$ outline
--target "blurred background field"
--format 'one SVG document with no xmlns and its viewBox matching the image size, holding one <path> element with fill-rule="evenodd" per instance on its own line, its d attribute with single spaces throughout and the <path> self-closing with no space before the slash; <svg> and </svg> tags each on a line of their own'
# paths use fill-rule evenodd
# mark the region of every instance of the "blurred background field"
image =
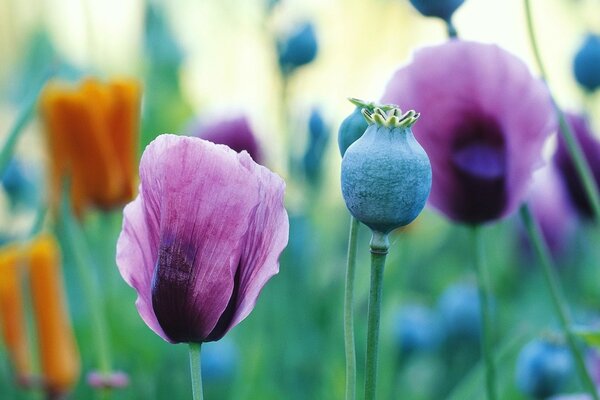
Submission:
<svg viewBox="0 0 600 400">
<path fill-rule="evenodd" d="M 267 166 L 287 179 L 286 205 L 290 218 L 290 242 L 281 259 L 280 274 L 267 284 L 252 314 L 221 341 L 203 346 L 206 399 L 340 399 L 344 392 L 344 352 L 342 322 L 344 274 L 349 218 L 339 190 L 340 158 L 336 143 L 337 127 L 353 108 L 346 98 L 378 99 L 392 73 L 420 47 L 447 41 L 444 23 L 418 14 L 407 0 L 283 0 L 269 9 L 269 2 L 256 0 L 189 1 L 0 0 L 0 134 L 8 133 L 26 97 L 48 70 L 56 66 L 64 76 L 131 76 L 143 82 L 141 144 L 163 132 L 188 134 L 195 121 L 210 121 L 225 115 L 246 114 L 258 137 Z M 479 364 L 478 319 L 469 310 L 474 282 L 467 229 L 449 223 L 428 208 L 412 225 L 394 234 L 385 274 L 379 394 L 381 399 L 483 399 L 482 369 Z M 113 399 L 181 399 L 191 397 L 186 346 L 167 344 L 144 325 L 134 306 L 135 292 L 123 282 L 114 263 L 115 243 L 121 227 L 121 209 L 108 212 L 90 211 L 82 221 L 86 239 L 96 256 L 94 268 L 107 316 L 113 367 L 129 374 L 129 387 L 111 392 Z M 528 340 L 558 328 L 542 278 L 516 217 L 485 228 L 485 239 L 494 294 L 495 339 L 502 399 L 522 399 L 514 380 L 517 353 Z M 540 44 L 553 89 L 561 105 L 570 110 L 587 109 L 596 132 L 600 132 L 600 97 L 586 96 L 574 82 L 571 62 L 587 31 L 600 32 L 600 4 L 594 0 L 538 0 L 533 2 Z M 527 35 L 522 1 L 467 0 L 453 18 L 462 39 L 498 44 L 525 61 L 536 74 Z M 600 316 L 600 252 L 598 227 L 583 225 L 560 262 L 560 272 L 577 321 L 589 325 Z M 86 399 L 97 395 L 85 383 L 85 373 L 95 369 L 93 333 L 88 310 L 70 252 L 64 251 L 64 269 L 69 305 L 82 360 L 82 376 L 71 398 Z M 319 47 L 315 61 L 296 70 L 284 89 L 275 51 L 275 40 L 306 20 L 314 24 Z M 321 110 L 329 140 L 316 182 L 293 174 L 308 144 L 308 118 L 314 106 Z M 47 191 L 45 175 L 48 157 L 39 121 L 34 120 L 19 142 L 16 154 L 26 165 L 40 197 Z M 356 315 L 359 383 L 363 369 L 369 267 L 367 229 L 360 229 L 357 276 Z M 7 192 L 0 196 L 0 234 L 7 242 L 24 236 L 35 219 L 35 207 L 12 208 Z M 16 388 L 6 356 L 0 347 L 0 399 L 41 399 L 44 394 Z M 578 392 L 578 383 L 572 377 L 564 391 Z M 463 329 L 454 334 L 449 327 L 457 324 Z"/>
</svg>

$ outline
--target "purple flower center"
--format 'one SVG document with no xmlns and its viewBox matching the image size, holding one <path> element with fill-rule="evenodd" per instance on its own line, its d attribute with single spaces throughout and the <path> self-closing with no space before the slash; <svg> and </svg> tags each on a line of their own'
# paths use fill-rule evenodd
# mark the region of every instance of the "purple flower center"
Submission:
<svg viewBox="0 0 600 400">
<path fill-rule="evenodd" d="M 159 254 L 152 282 L 152 305 L 157 319 L 161 327 L 170 340 L 177 342 L 189 342 L 196 338 L 201 336 L 200 330 L 201 324 L 192 320 L 196 315 L 193 299 L 193 294 L 188 292 L 195 286 L 193 281 L 197 274 L 192 273 L 192 264 L 179 243 L 174 242 L 169 244 L 161 243 Z"/>
<path fill-rule="evenodd" d="M 451 159 L 451 164 L 460 186 L 455 192 L 453 207 L 455 211 L 455 216 L 462 221 L 475 224 L 494 219 L 501 214 L 506 204 L 506 154 L 504 136 L 497 122 L 493 118 L 478 116 L 465 118 L 463 123 L 457 126 L 453 135 L 457 138 L 454 144 Z"/>
<path fill-rule="evenodd" d="M 237 268 L 234 278 L 234 288 L 226 308 L 220 316 L 216 325 L 207 336 L 205 332 L 205 316 L 198 312 L 194 290 L 196 286 L 195 280 L 199 276 L 198 271 L 193 271 L 194 267 L 192 262 L 195 252 L 192 246 L 183 245 L 176 241 L 161 244 L 152 282 L 152 306 L 158 322 L 169 339 L 174 342 L 204 342 L 218 340 L 224 335 L 233 317 L 239 290 L 239 277 L 240 267 Z"/>
</svg>

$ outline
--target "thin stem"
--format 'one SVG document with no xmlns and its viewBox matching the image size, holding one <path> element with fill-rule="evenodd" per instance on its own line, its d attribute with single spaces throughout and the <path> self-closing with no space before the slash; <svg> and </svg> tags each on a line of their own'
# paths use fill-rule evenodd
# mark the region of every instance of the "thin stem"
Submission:
<svg viewBox="0 0 600 400">
<path fill-rule="evenodd" d="M 368 321 L 367 344 L 366 358 L 365 381 L 365 400 L 374 400 L 376 397 L 376 388 L 379 338 L 380 313 L 381 309 L 382 289 L 384 266 L 389 247 L 389 242 L 388 235 L 379 232 L 373 231 L 370 247 L 371 253 L 371 272 L 370 291 L 368 309 Z"/>
<path fill-rule="evenodd" d="M 567 121 L 564 113 L 558 105 L 554 97 L 551 92 L 552 100 L 560 127 L 560 133 L 564 139 L 568 152 L 574 163 L 577 173 L 581 180 L 597 221 L 600 221 L 600 195 L 597 184 L 592 173 L 588 162 L 579 143 L 576 139 L 573 130 Z M 534 29 L 530 0 L 524 0 L 529 38 L 537 65 L 543 80 L 548 84 L 548 76 L 543 63 L 537 42 Z"/>
<path fill-rule="evenodd" d="M 450 18 L 444 22 L 446 22 L 447 32 L 447 34 L 449 39 L 454 39 L 458 38 L 458 33 L 456 28 L 451 19 Z"/>
<path fill-rule="evenodd" d="M 496 374 L 494 362 L 492 354 L 492 334 L 493 330 L 490 312 L 490 306 L 491 290 L 489 281 L 487 275 L 484 245 L 480 226 L 473 226 L 472 230 L 473 244 L 475 255 L 475 260 L 474 264 L 477 277 L 480 303 L 481 323 L 481 351 L 485 366 L 486 390 L 488 400 L 494 400 L 497 398 L 496 393 Z"/>
<path fill-rule="evenodd" d="M 547 245 L 543 237 L 539 226 L 533 217 L 530 209 L 528 205 L 524 204 L 520 210 L 521 217 L 535 251 L 541 263 L 544 276 L 554 307 L 573 357 L 575 361 L 579 377 L 584 386 L 594 400 L 599 400 L 598 393 L 586 367 L 581 350 L 576 341 L 576 337 L 571 328 L 571 318 L 567 302 L 558 278 L 556 273 L 556 269 L 552 259 Z"/>
<path fill-rule="evenodd" d="M 356 260 L 357 241 L 359 222 L 352 215 L 350 225 L 345 287 L 344 312 L 344 334 L 346 365 L 346 391 L 345 400 L 354 400 L 356 389 L 356 356 L 355 352 L 353 303 L 354 299 L 354 287 Z"/>
<path fill-rule="evenodd" d="M 201 375 L 201 343 L 189 343 L 189 353 L 190 367 L 192 387 L 193 400 L 203 400 L 202 376 Z"/>
<path fill-rule="evenodd" d="M 82 230 L 78 223 L 73 216 L 68 198 L 69 194 L 66 190 L 63 194 L 61 206 L 62 221 L 64 225 L 64 237 L 74 258 L 74 263 L 77 269 L 80 280 L 83 286 L 83 294 L 86 298 L 90 311 L 93 324 L 93 336 L 97 353 L 99 371 L 107 375 L 111 372 L 110 350 L 104 309 L 101 301 L 101 297 L 94 272 L 95 259 L 91 253 Z"/>
</svg>

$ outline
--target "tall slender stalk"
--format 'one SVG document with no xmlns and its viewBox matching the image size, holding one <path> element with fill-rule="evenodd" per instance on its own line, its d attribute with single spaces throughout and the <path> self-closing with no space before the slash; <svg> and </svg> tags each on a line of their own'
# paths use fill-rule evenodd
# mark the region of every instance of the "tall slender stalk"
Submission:
<svg viewBox="0 0 600 400">
<path fill-rule="evenodd" d="M 73 215 L 68 198 L 69 194 L 68 191 L 63 191 L 63 198 L 61 202 L 61 210 L 64 238 L 74 258 L 74 263 L 78 272 L 80 281 L 83 286 L 83 293 L 88 304 L 93 325 L 93 336 L 97 353 L 97 359 L 100 372 L 107 375 L 111 372 L 111 365 L 110 348 L 106 323 L 106 318 L 96 278 L 93 274 L 95 262 L 87 243 L 83 232 Z"/>
<path fill-rule="evenodd" d="M 476 225 L 472 227 L 473 248 L 475 256 L 475 260 L 474 264 L 478 283 L 478 290 L 480 302 L 481 322 L 481 351 L 485 366 L 486 390 L 488 400 L 495 400 L 497 396 L 496 371 L 492 354 L 492 325 L 490 309 L 490 305 L 491 291 L 487 273 L 485 253 L 483 240 L 481 233 L 481 227 Z"/>
<path fill-rule="evenodd" d="M 580 145 L 576 139 L 572 129 L 565 117 L 564 113 L 558 105 L 554 97 L 551 93 L 553 103 L 560 127 L 560 133 L 564 139 L 568 152 L 574 163 L 576 171 L 581 180 L 597 221 L 600 221 L 600 194 L 590 167 Z M 535 34 L 530 0 L 524 0 L 529 38 L 537 65 L 543 80 L 548 84 L 548 76 L 542 60 Z"/>
<path fill-rule="evenodd" d="M 533 217 L 529 206 L 526 204 L 521 207 L 520 212 L 521 217 L 527 231 L 528 235 L 541 264 L 547 286 L 551 296 L 552 301 L 562 329 L 575 362 L 579 377 L 585 388 L 594 400 L 600 400 L 594 384 L 585 365 L 584 358 L 578 345 L 574 334 L 571 327 L 571 318 L 567 302 L 564 295 L 555 267 L 547 245 L 542 235 L 540 227 Z"/>
<path fill-rule="evenodd" d="M 203 400 L 203 392 L 201 370 L 201 343 L 189 343 L 189 355 L 191 378 L 192 386 L 193 400 Z"/>
<path fill-rule="evenodd" d="M 379 232 L 373 231 L 370 247 L 371 255 L 371 272 L 370 291 L 368 309 L 368 321 L 365 382 L 365 400 L 374 400 L 376 397 L 376 387 L 378 356 L 379 334 L 380 319 L 383 277 L 385 262 L 389 247 L 389 242 L 388 235 Z"/>
<path fill-rule="evenodd" d="M 357 240 L 359 223 L 357 219 L 351 216 L 349 236 L 346 274 L 345 287 L 344 310 L 344 334 L 346 367 L 346 385 L 345 400 L 354 400 L 356 391 L 356 361 L 354 331 L 354 310 L 353 306 L 354 298 L 354 287 L 356 260 Z"/>
</svg>

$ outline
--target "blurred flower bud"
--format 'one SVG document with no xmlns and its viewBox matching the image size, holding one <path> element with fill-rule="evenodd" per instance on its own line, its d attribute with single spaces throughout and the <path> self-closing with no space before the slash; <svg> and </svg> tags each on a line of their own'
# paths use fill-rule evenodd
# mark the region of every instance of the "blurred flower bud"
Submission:
<svg viewBox="0 0 600 400">
<path fill-rule="evenodd" d="M 446 21 L 450 20 L 453 14 L 464 2 L 464 0 L 410 0 L 411 3 L 422 15 L 432 17 L 437 17 L 442 19 Z"/>
<path fill-rule="evenodd" d="M 425 352 L 433 349 L 439 344 L 439 327 L 434 314 L 430 309 L 422 305 L 414 304 L 400 308 L 395 317 L 395 337 L 398 347 L 403 355 L 408 355 L 419 352 Z"/>
<path fill-rule="evenodd" d="M 22 163 L 20 160 L 13 158 L 9 163 L 2 177 L 1 181 L 2 185 L 8 196 L 13 207 L 22 206 L 26 208 L 34 208 L 37 204 L 39 200 L 38 189 L 36 186 L 34 174 L 31 168 Z"/>
<path fill-rule="evenodd" d="M 309 119 L 308 129 L 309 133 L 309 138 L 306 150 L 302 162 L 305 175 L 310 183 L 314 185 L 319 182 L 321 175 L 323 160 L 329 140 L 329 130 L 324 121 L 321 113 L 318 108 L 314 108 L 311 112 Z"/>
<path fill-rule="evenodd" d="M 535 398 L 546 398 L 557 393 L 562 389 L 573 369 L 573 361 L 569 350 L 564 344 L 556 343 L 546 339 L 535 339 L 527 344 L 521 351 L 517 359 L 516 374 L 516 380 L 518 388 L 525 394 Z"/>
<path fill-rule="evenodd" d="M 481 334 L 481 325 L 480 304 L 477 289 L 474 285 L 465 283 L 461 283 L 451 285 L 444 291 L 439 300 L 438 305 L 443 332 L 449 341 L 469 341 L 478 342 Z"/>
<path fill-rule="evenodd" d="M 577 52 L 574 58 L 573 67 L 575 77 L 578 83 L 588 91 L 594 91 L 600 87 L 600 36 L 595 34 L 588 33 L 583 43 Z"/>
<path fill-rule="evenodd" d="M 318 46 L 315 29 L 312 23 L 307 22 L 300 25 L 288 36 L 277 42 L 277 48 L 279 64 L 281 70 L 284 75 L 288 75 L 297 68 L 312 62 L 316 57 L 318 50 Z"/>
<path fill-rule="evenodd" d="M 213 381 L 222 381 L 231 379 L 235 372 L 238 359 L 238 350 L 234 342 L 230 338 L 225 338 L 219 341 L 207 343 L 203 344 L 201 361 L 202 365 L 202 378 L 208 382 Z"/>
<path fill-rule="evenodd" d="M 238 116 L 233 118 L 221 119 L 213 121 L 205 125 L 200 124 L 192 128 L 191 135 L 210 141 L 216 144 L 221 144 L 226 145 L 237 152 L 247 151 L 254 161 L 260 164 L 264 161 L 261 148 L 248 120 L 245 116 Z"/>
<path fill-rule="evenodd" d="M 127 387 L 129 384 L 129 378 L 128 374 L 122 371 L 114 371 L 108 374 L 100 373 L 102 372 L 92 371 L 87 376 L 87 382 L 89 386 L 95 389 L 121 389 Z"/>
</svg>

